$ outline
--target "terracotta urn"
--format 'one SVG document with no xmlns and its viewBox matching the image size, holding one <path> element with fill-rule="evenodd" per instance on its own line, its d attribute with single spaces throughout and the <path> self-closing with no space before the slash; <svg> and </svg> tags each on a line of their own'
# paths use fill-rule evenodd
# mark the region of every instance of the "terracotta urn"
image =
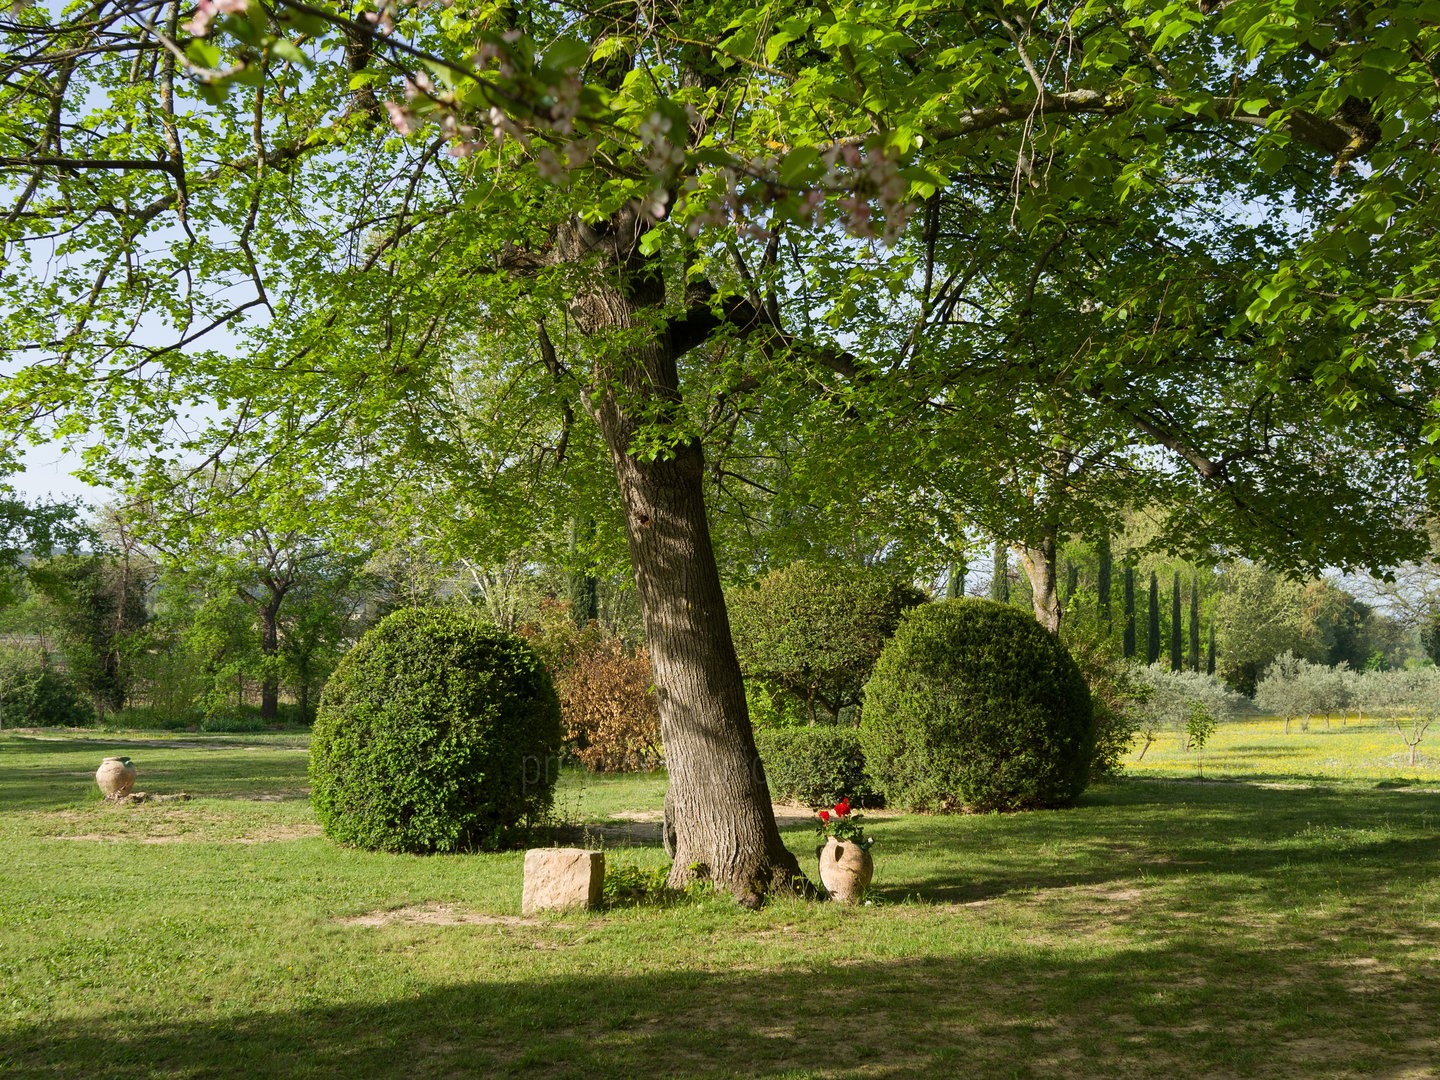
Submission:
<svg viewBox="0 0 1440 1080">
<path fill-rule="evenodd" d="M 820 879 L 832 900 L 843 903 L 855 904 L 861 902 L 873 876 L 873 859 L 869 852 L 853 843 L 830 837 L 824 847 L 818 849 Z"/>
<path fill-rule="evenodd" d="M 105 758 L 95 774 L 96 781 L 105 797 L 120 797 L 129 793 L 135 782 L 137 771 L 129 756 Z"/>
</svg>

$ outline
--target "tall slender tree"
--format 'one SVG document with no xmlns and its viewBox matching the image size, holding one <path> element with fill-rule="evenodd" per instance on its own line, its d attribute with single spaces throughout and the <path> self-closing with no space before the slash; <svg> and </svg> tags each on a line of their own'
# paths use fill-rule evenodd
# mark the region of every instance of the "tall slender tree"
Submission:
<svg viewBox="0 0 1440 1080">
<path fill-rule="evenodd" d="M 964 550 L 957 552 L 955 559 L 948 568 L 946 587 L 946 598 L 957 598 L 965 595 L 965 586 L 968 570 L 968 566 Z"/>
<path fill-rule="evenodd" d="M 1188 642 L 1188 666 L 1190 670 L 1196 672 L 1200 671 L 1201 653 L 1201 636 L 1199 610 L 1199 573 L 1192 576 L 1189 601 Z"/>
<path fill-rule="evenodd" d="M 1146 659 L 1148 664 L 1157 663 L 1160 657 L 1162 644 L 1161 639 L 1160 606 L 1157 573 L 1152 570 L 1150 574 L 1148 593 Z"/>
<path fill-rule="evenodd" d="M 1009 553 L 1007 545 L 1001 540 L 996 540 L 993 547 L 992 574 L 989 595 L 990 599 L 999 603 L 1008 603 L 1010 598 L 1009 579 Z"/>
<path fill-rule="evenodd" d="M 1182 596 L 1180 574 L 1177 569 L 1173 575 L 1169 634 L 1169 649 L 1171 670 L 1177 672 L 1183 670 L 1183 655 L 1182 646 L 1184 630 L 1182 618 Z"/>
<path fill-rule="evenodd" d="M 1103 632 L 1109 634 L 1111 627 L 1111 601 L 1113 558 L 1109 534 L 1104 534 L 1097 543 L 1098 566 L 1096 583 L 1097 593 L 1097 615 Z"/>
<path fill-rule="evenodd" d="M 1123 580 L 1123 654 L 1126 659 L 1133 659 L 1137 654 L 1137 635 L 1135 593 L 1135 575 L 1133 566 L 1126 565 L 1124 569 Z"/>
<path fill-rule="evenodd" d="M 592 560 L 581 556 L 581 550 L 593 542 L 596 526 L 593 518 L 588 518 L 582 523 L 572 517 L 570 525 L 570 548 L 571 560 L 581 565 L 572 565 L 567 574 L 567 588 L 572 616 L 577 626 L 583 628 L 599 618 L 599 583 Z"/>
</svg>

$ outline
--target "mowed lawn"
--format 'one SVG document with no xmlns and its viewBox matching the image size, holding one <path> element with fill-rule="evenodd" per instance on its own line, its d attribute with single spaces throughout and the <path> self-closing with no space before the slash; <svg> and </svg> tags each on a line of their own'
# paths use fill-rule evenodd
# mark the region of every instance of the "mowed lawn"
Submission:
<svg viewBox="0 0 1440 1080">
<path fill-rule="evenodd" d="M 1176 782 L 1195 775 L 1194 757 L 1157 744 L 1126 782 L 1095 787 L 1075 810 L 996 816 L 875 816 L 877 879 L 872 905 L 859 908 L 780 900 L 753 914 L 720 897 L 526 920 L 520 917 L 521 855 L 391 856 L 341 849 L 322 838 L 306 801 L 303 738 L 0 734 L 0 1077 L 875 1077 L 1440 1077 L 1440 768 L 1399 769 L 1367 728 L 1335 729 L 1285 737 L 1226 728 L 1203 758 L 1204 775 L 1247 774 L 1251 782 Z M 575 820 L 633 819 L 659 807 L 663 776 L 567 779 L 558 803 Z M 113 752 L 134 757 L 144 791 L 195 793 L 189 802 L 109 806 L 92 797 L 94 767 Z M 612 848 L 610 862 L 656 866 L 664 856 L 651 845 Z M 1354 747 L 1358 770 L 1331 784 L 1320 762 L 1346 760 Z M 812 865 L 814 834 L 797 824 L 786 839 Z"/>
<path fill-rule="evenodd" d="M 1283 719 L 1268 717 L 1222 724 L 1199 752 L 1182 750 L 1180 737 L 1174 732 L 1163 733 L 1142 755 L 1143 741 L 1137 743 L 1127 762 L 1126 774 L 1135 777 L 1215 777 L 1265 781 L 1373 786 L 1376 782 L 1440 788 L 1440 722 L 1433 723 L 1420 739 L 1416 764 L 1409 764 L 1409 750 L 1404 739 L 1389 720 L 1353 716 L 1313 717 L 1306 721 L 1309 730 L 1302 730 L 1302 720 L 1293 720 L 1287 735 Z M 1407 732 L 1410 728 L 1407 718 L 1401 718 Z"/>
</svg>

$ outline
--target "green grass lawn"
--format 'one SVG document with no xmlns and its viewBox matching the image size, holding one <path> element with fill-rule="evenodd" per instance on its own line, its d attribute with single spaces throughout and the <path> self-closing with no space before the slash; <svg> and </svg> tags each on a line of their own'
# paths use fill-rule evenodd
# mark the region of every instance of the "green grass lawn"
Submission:
<svg viewBox="0 0 1440 1080">
<path fill-rule="evenodd" d="M 1223 724 L 1200 753 L 1183 751 L 1177 734 L 1166 733 L 1142 755 L 1138 742 L 1126 765 L 1127 776 L 1165 778 L 1224 777 L 1248 780 L 1372 787 L 1379 781 L 1404 786 L 1440 786 L 1440 723 L 1425 733 L 1414 767 L 1408 763 L 1409 751 L 1403 738 L 1388 721 L 1338 717 L 1310 719 L 1309 730 L 1302 731 L 1300 721 L 1292 722 L 1290 734 L 1285 734 L 1283 720 L 1271 717 Z"/>
<path fill-rule="evenodd" d="M 877 890 L 866 908 L 780 901 L 752 914 L 723 898 L 526 920 L 519 917 L 521 855 L 406 857 L 343 850 L 321 838 L 305 799 L 305 757 L 293 736 L 168 737 L 137 746 L 130 736 L 0 737 L 0 1077 L 778 1077 L 1388 1077 L 1440 1077 L 1440 795 L 1420 787 L 1384 788 L 1357 772 L 1323 784 L 1319 761 L 1242 756 L 1258 734 L 1225 730 L 1203 762 L 1207 779 L 1233 758 L 1255 779 L 1299 777 L 1308 787 L 1173 783 L 1160 745 L 1140 765 L 1151 775 L 1093 789 L 1075 810 L 1002 816 L 875 817 Z M 568 777 L 558 803 L 578 820 L 623 820 L 659 806 L 664 777 Z M 112 806 L 93 798 L 92 770 L 112 752 L 135 758 L 141 790 L 193 792 L 193 802 Z M 814 835 L 802 826 L 786 832 L 791 848 L 813 864 Z M 658 849 L 626 846 L 611 861 L 659 865 Z M 1375 732 L 1327 736 L 1337 761 Z"/>
</svg>

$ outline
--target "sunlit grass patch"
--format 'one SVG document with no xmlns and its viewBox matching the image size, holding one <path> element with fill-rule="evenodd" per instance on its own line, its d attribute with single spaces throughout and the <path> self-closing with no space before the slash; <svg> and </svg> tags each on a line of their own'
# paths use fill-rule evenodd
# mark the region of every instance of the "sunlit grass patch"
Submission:
<svg viewBox="0 0 1440 1080">
<path fill-rule="evenodd" d="M 877 878 L 870 905 L 856 908 L 779 898 L 757 913 L 711 893 L 660 904 L 520 917 L 521 853 L 399 857 L 347 849 L 316 836 L 305 799 L 256 797 L 304 784 L 304 757 L 264 745 L 145 750 L 140 783 L 199 789 L 192 803 L 109 807 L 88 794 L 103 745 L 30 742 L 3 734 L 0 754 L 0 1073 L 13 1078 L 348 1077 L 734 1078 L 1075 1077 L 1275 1076 L 1332 1079 L 1433 1074 L 1440 957 L 1440 796 L 1408 788 L 1160 783 L 1145 777 L 1093 787 L 1073 810 L 1002 815 L 873 816 Z M 559 796 L 579 821 L 621 823 L 659 811 L 665 777 L 565 775 Z M 1237 760 L 1290 761 L 1275 750 L 1307 746 L 1255 724 L 1228 745 Z M 607 858 L 639 879 L 666 863 L 654 842 L 609 848 Z M 815 836 L 798 824 L 783 835 L 804 866 L 813 867 Z"/>
<path fill-rule="evenodd" d="M 1271 717 L 1225 723 L 1217 728 L 1202 751 L 1186 751 L 1176 733 L 1165 733 L 1142 755 L 1139 743 L 1126 761 L 1125 775 L 1180 778 L 1209 777 L 1285 782 L 1336 781 L 1340 782 L 1393 781 L 1440 784 L 1440 728 L 1434 729 L 1420 745 L 1416 765 L 1410 765 L 1407 745 L 1388 720 L 1352 717 L 1311 717 L 1306 730 L 1296 719 L 1287 735 L 1283 719 Z"/>
</svg>

